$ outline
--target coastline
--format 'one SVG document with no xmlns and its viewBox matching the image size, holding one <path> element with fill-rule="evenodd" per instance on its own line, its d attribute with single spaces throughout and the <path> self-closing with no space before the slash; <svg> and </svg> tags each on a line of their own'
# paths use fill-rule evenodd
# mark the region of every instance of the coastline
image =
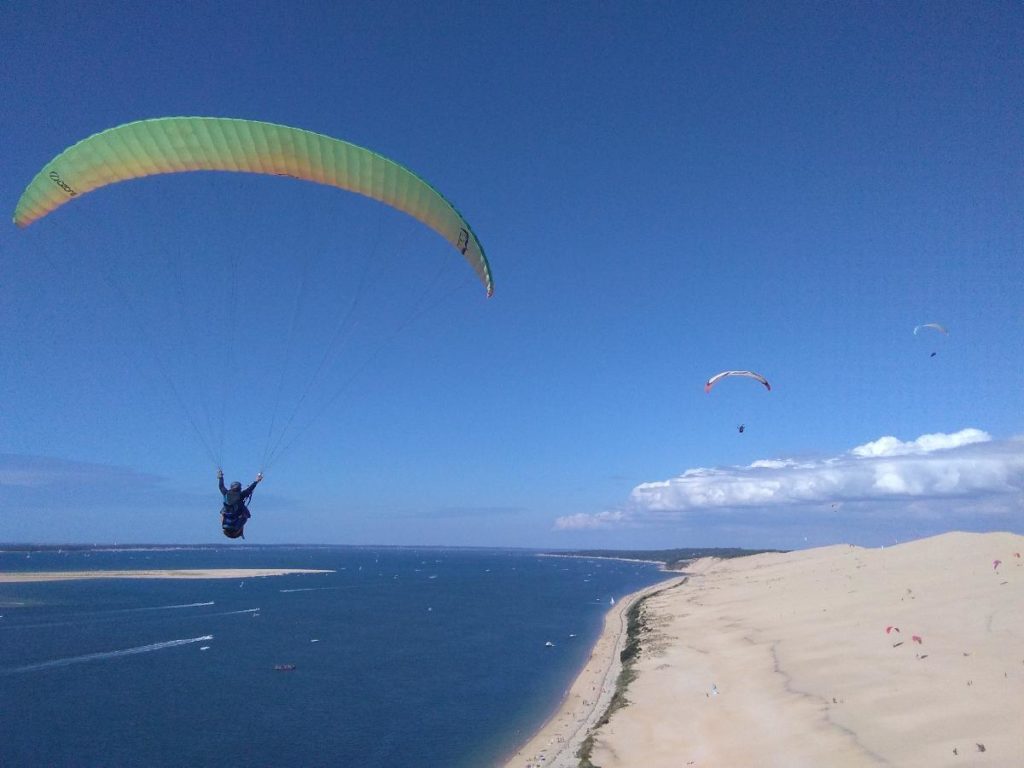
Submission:
<svg viewBox="0 0 1024 768">
<path fill-rule="evenodd" d="M 217 579 L 258 578 L 297 574 L 322 574 L 335 572 L 330 570 L 298 569 L 186 569 L 174 570 L 164 569 L 142 570 L 82 571 L 19 572 L 0 572 L 0 583 L 28 583 L 58 581 L 99 579 Z"/>
<path fill-rule="evenodd" d="M 616 691 L 616 682 L 622 667 L 620 656 L 627 642 L 628 613 L 637 602 L 654 593 L 686 582 L 685 574 L 669 578 L 623 597 L 606 613 L 601 633 L 594 645 L 586 663 L 573 682 L 558 708 L 529 740 L 522 744 L 511 757 L 501 764 L 506 768 L 532 768 L 536 766 L 547 768 L 577 768 L 580 760 L 576 755 L 583 742 L 606 713 Z"/>
<path fill-rule="evenodd" d="M 609 560 L 616 561 L 658 565 L 660 571 L 668 573 L 680 573 L 680 571 L 667 568 L 666 563 L 662 560 L 604 556 L 598 555 L 582 555 L 570 553 L 543 553 L 537 553 L 537 557 L 547 557 L 598 560 Z"/>
</svg>

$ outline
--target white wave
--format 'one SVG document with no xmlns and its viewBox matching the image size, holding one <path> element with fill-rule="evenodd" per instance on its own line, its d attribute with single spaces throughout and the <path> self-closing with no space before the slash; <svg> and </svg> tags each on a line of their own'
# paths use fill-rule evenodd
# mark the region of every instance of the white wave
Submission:
<svg viewBox="0 0 1024 768">
<path fill-rule="evenodd" d="M 207 602 L 200 602 L 185 604 L 170 605 L 164 606 L 147 607 L 132 609 L 127 609 L 127 611 L 145 611 L 164 610 L 179 609 L 210 606 L 215 605 L 215 601 L 209 601 Z"/>
<path fill-rule="evenodd" d="M 161 650 L 214 639 L 211 634 L 198 637 L 165 641 L 148 645 L 112 651 L 102 652 L 42 662 L 4 670 L 0 674 L 6 675 L 57 668 L 76 664 L 109 659 Z"/>
<path fill-rule="evenodd" d="M 7 629 L 29 629 L 80 625 L 122 621 L 123 614 L 132 613 L 201 607 L 216 605 L 214 601 L 196 603 L 123 609 L 114 609 L 99 612 L 72 614 L 69 619 L 57 621 L 46 621 L 24 624 L 11 624 L 6 626 Z M 202 618 L 226 614 L 218 614 L 200 613 L 186 618 Z"/>
</svg>

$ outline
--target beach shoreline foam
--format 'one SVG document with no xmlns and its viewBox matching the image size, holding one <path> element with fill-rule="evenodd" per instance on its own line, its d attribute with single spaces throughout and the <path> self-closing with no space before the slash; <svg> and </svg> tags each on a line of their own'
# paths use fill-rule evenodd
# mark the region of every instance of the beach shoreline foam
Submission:
<svg viewBox="0 0 1024 768">
<path fill-rule="evenodd" d="M 0 583 L 23 583 L 99 579 L 216 579 L 257 578 L 299 574 L 322 574 L 335 572 L 330 570 L 300 569 L 163 569 L 141 570 L 20 572 L 0 572 Z"/>
</svg>

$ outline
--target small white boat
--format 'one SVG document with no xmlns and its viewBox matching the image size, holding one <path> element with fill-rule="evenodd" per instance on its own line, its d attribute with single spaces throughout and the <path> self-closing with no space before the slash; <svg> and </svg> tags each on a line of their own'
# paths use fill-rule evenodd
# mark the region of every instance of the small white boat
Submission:
<svg viewBox="0 0 1024 768">
<path fill-rule="evenodd" d="M 545 646 L 548 647 L 553 647 L 556 645 L 551 641 L 546 641 Z"/>
</svg>

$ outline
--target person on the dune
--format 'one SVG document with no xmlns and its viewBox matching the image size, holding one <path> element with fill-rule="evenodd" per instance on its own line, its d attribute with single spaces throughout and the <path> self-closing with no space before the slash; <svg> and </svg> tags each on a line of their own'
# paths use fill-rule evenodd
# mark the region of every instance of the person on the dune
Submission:
<svg viewBox="0 0 1024 768">
<path fill-rule="evenodd" d="M 225 488 L 223 480 L 223 471 L 219 468 L 217 473 L 220 491 L 223 497 L 223 505 L 221 510 L 222 522 L 222 532 L 229 538 L 244 538 L 244 527 L 251 515 L 246 503 L 251 497 L 257 484 L 263 479 L 262 473 L 258 473 L 255 480 L 244 491 L 238 481 L 232 482 L 230 488 Z"/>
</svg>

